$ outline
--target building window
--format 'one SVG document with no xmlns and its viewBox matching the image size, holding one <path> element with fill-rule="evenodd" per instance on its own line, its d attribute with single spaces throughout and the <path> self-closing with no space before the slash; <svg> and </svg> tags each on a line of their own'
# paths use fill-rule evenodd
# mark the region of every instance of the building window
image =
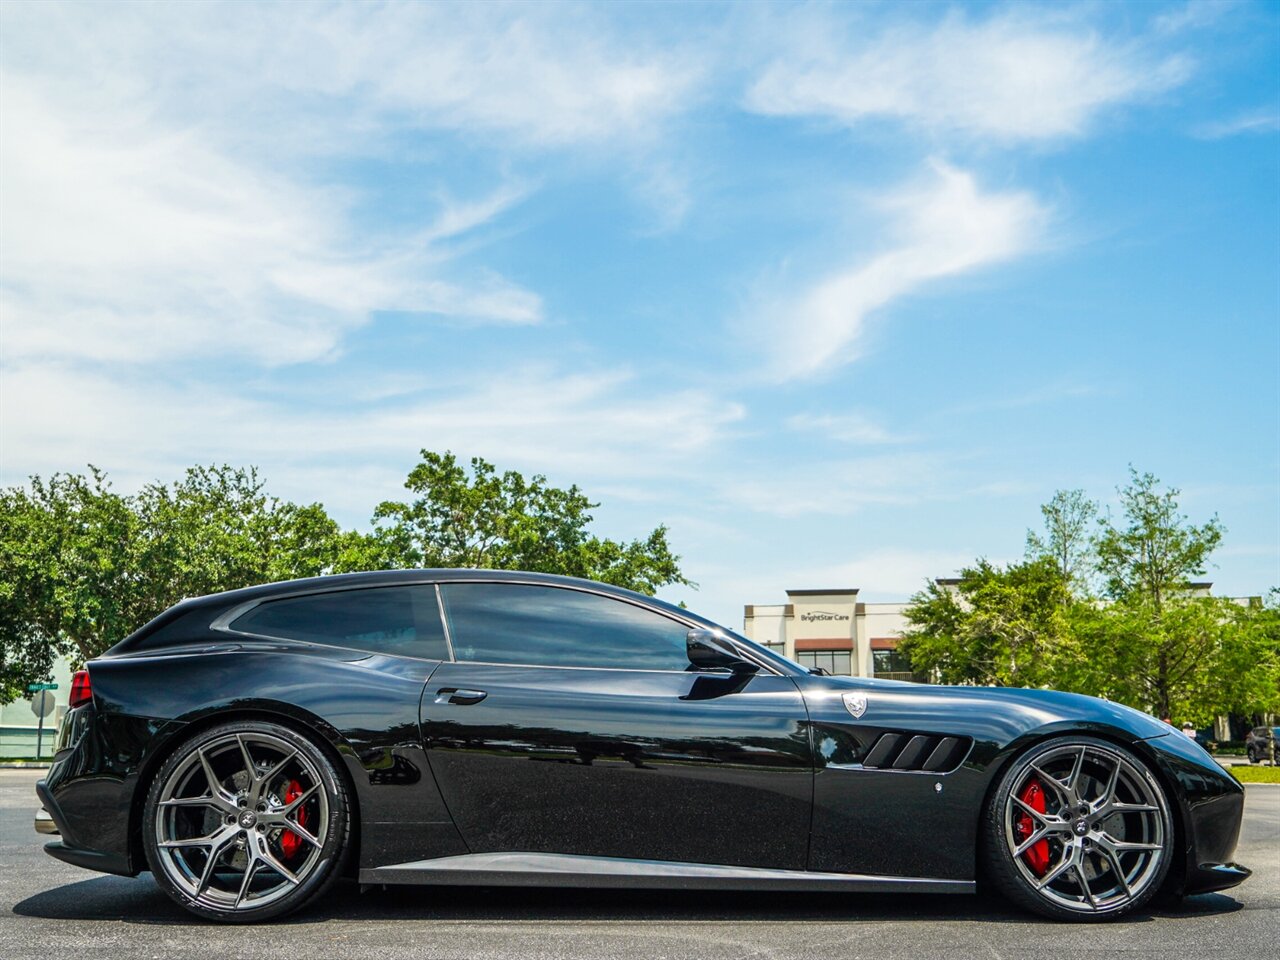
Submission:
<svg viewBox="0 0 1280 960">
<path fill-rule="evenodd" d="M 777 642 L 764 644 L 765 648 L 779 656 L 786 657 L 785 641 L 779 641 Z"/>
<path fill-rule="evenodd" d="M 817 667 L 824 669 L 830 674 L 847 676 L 851 675 L 851 650 L 816 650 L 814 651 L 798 651 L 796 660 L 803 666 L 808 668 Z"/>
<path fill-rule="evenodd" d="M 909 662 L 905 656 L 896 650 L 873 650 L 873 659 L 874 673 L 876 677 L 899 680 L 911 680 L 913 676 Z"/>
</svg>

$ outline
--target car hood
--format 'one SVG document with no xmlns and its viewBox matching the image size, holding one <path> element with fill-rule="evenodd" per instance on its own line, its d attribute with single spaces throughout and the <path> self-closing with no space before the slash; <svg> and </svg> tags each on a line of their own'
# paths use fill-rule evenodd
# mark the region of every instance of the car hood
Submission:
<svg viewBox="0 0 1280 960">
<path fill-rule="evenodd" d="M 813 676 L 805 686 L 809 690 L 827 689 L 834 693 L 882 691 L 886 696 L 903 695 L 917 701 L 930 701 L 934 709 L 944 706 L 946 701 L 954 701 L 957 708 L 971 709 L 977 704 L 988 703 L 993 711 L 1010 711 L 1039 714 L 1043 722 L 1068 721 L 1102 724 L 1128 731 L 1136 739 L 1150 739 L 1176 732 L 1173 728 L 1148 714 L 1130 707 L 1097 697 L 1046 689 L 939 685 L 871 678 L 828 676 Z"/>
</svg>

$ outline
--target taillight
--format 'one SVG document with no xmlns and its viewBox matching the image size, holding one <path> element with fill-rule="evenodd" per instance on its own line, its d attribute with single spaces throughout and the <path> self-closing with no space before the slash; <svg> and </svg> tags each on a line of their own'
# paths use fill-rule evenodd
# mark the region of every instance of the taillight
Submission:
<svg viewBox="0 0 1280 960">
<path fill-rule="evenodd" d="M 92 694 L 90 676 L 88 670 L 82 670 L 74 673 L 69 696 L 69 708 L 74 708 L 89 702 L 92 698 Z"/>
</svg>

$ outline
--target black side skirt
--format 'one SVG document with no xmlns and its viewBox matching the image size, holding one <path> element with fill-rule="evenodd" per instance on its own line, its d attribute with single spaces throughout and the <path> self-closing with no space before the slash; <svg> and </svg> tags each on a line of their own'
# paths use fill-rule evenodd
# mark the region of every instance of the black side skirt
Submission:
<svg viewBox="0 0 1280 960">
<path fill-rule="evenodd" d="M 879 892 L 912 891 L 927 893 L 973 893 L 975 881 L 866 875 L 557 854 L 511 852 L 460 855 L 359 870 L 361 884 L 425 884 L 666 889 L 842 891 Z"/>
</svg>

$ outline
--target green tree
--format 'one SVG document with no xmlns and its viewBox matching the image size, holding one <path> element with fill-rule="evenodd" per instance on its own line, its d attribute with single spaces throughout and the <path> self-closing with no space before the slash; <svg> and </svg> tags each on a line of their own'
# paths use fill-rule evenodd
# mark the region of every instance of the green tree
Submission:
<svg viewBox="0 0 1280 960">
<path fill-rule="evenodd" d="M 1001 568 L 984 560 L 962 571 L 956 587 L 931 583 L 913 598 L 906 615 L 911 626 L 899 647 L 917 673 L 935 674 L 942 682 L 1013 686 L 1039 686 L 1053 683 L 1064 662 L 1076 658 L 1076 648 L 1069 631 L 1069 611 L 1072 601 L 1068 580 L 1052 557 L 1044 557 Z"/>
<path fill-rule="evenodd" d="M 936 673 L 944 682 L 1038 685 L 1101 696 L 1149 711 L 1203 723 L 1223 713 L 1259 713 L 1280 710 L 1280 594 L 1273 593 L 1267 604 L 1248 604 L 1196 594 L 1191 580 L 1204 572 L 1224 532 L 1216 517 L 1196 526 L 1180 513 L 1177 489 L 1165 490 L 1154 476 L 1131 471 L 1130 484 L 1121 490 L 1121 517 L 1102 520 L 1096 537 L 1088 530 L 1097 508 L 1081 491 L 1061 491 L 1042 509 L 1046 532 L 1028 534 L 1028 562 L 1002 569 L 982 561 L 963 572 L 956 590 L 934 585 L 914 597 L 907 615 L 912 627 L 902 645 L 915 669 Z M 1093 601 L 1083 585 L 1090 571 L 1096 571 L 1104 586 L 1105 600 Z"/>
<path fill-rule="evenodd" d="M 593 504 L 576 486 L 564 490 L 510 470 L 500 475 L 483 459 L 472 460 L 470 476 L 451 455 L 425 452 L 405 484 L 417 497 L 410 503 L 386 502 L 376 509 L 373 532 L 343 531 L 319 504 L 299 505 L 269 495 L 255 468 L 192 467 L 175 483 L 152 482 L 130 497 L 114 493 L 104 473 L 91 465 L 87 475 L 59 474 L 0 491 L 0 703 L 24 693 L 27 683 L 47 678 L 58 656 L 86 662 L 181 599 L 266 582 L 360 570 L 426 566 L 506 568 L 577 575 L 650 593 L 667 584 L 687 584 L 661 525 L 641 539 L 623 543 L 589 534 Z"/>
<path fill-rule="evenodd" d="M 57 656 L 69 656 L 79 664 L 97 655 L 182 598 L 271 581 L 326 573 L 353 544 L 319 505 L 299 506 L 267 495 L 256 471 L 225 467 L 194 467 L 176 484 L 151 483 L 131 497 L 114 493 L 103 471 L 91 466 L 88 475 L 56 474 L 46 480 L 33 476 L 28 488 L 12 487 L 0 492 L 0 697 L 6 702 L 23 692 L 28 682 L 46 679 Z"/>
<path fill-rule="evenodd" d="M 1080 594 L 1087 594 L 1095 565 L 1093 528 L 1098 516 L 1098 504 L 1088 498 L 1082 489 L 1057 491 L 1049 502 L 1041 506 L 1044 528 L 1043 534 L 1028 529 L 1026 541 L 1026 559 L 1050 558 L 1073 589 Z"/>
<path fill-rule="evenodd" d="M 45 480 L 33 476 L 29 489 L 16 487 L 0 490 L 0 684 L 0 702 L 9 702 L 25 692 L 27 683 L 47 680 L 56 657 L 65 655 L 84 660 L 101 650 L 100 636 L 120 636 L 136 625 L 139 591 L 130 566 L 131 547 L 137 532 L 137 520 L 127 500 L 111 490 L 104 473 L 93 466 L 87 476 L 56 474 Z"/>
<path fill-rule="evenodd" d="M 1263 723 L 1265 715 L 1280 713 L 1280 589 L 1272 588 L 1265 601 L 1252 602 L 1246 606 L 1231 605 L 1228 639 L 1220 652 L 1219 672 L 1234 679 L 1230 684 L 1218 685 L 1217 713 L 1254 714 Z"/>
<path fill-rule="evenodd" d="M 1108 596 L 1120 602 L 1149 604 L 1157 614 L 1169 600 L 1185 597 L 1192 577 L 1205 573 L 1210 555 L 1220 542 L 1225 531 L 1216 515 L 1200 526 L 1193 525 L 1179 511 L 1177 488 L 1162 490 L 1158 479 L 1150 473 L 1140 474 L 1130 466 L 1130 484 L 1119 490 L 1123 517 L 1118 526 L 1109 517 L 1102 522 L 1097 544 L 1097 563 Z"/>
<path fill-rule="evenodd" d="M 1225 530 L 1215 516 L 1197 527 L 1180 512 L 1177 488 L 1165 489 L 1151 473 L 1139 473 L 1131 467 L 1129 484 L 1120 489 L 1121 518 L 1102 520 L 1097 540 L 1098 568 L 1111 603 L 1080 619 L 1078 631 L 1092 667 L 1088 692 L 1109 696 L 1156 713 L 1201 722 L 1214 715 L 1223 701 L 1222 691 L 1238 687 L 1244 678 L 1237 672 L 1228 672 L 1237 661 L 1232 649 L 1245 634 L 1238 628 L 1235 606 L 1228 601 L 1193 594 L 1191 578 L 1203 574 Z"/>
<path fill-rule="evenodd" d="M 132 559 L 135 573 L 144 585 L 148 604 L 161 610 L 181 599 L 259 583 L 321 575 L 332 571 L 344 543 L 338 526 L 319 503 L 302 506 L 268 495 L 255 467 L 199 466 L 188 469 L 182 480 L 171 484 L 149 483 L 130 501 L 140 526 Z"/>
<path fill-rule="evenodd" d="M 593 519 L 590 511 L 597 507 L 576 485 L 566 489 L 550 486 L 543 475 L 527 478 L 515 471 L 497 472 L 493 465 L 479 457 L 470 460 L 470 470 L 458 464 L 455 455 L 422 450 L 422 461 L 411 471 L 404 486 L 416 496 L 411 502 L 384 502 L 375 510 L 375 532 L 364 548 L 404 566 L 515 569 L 585 577 L 652 594 L 666 584 L 689 584 L 680 571 L 678 557 L 671 552 L 665 526 L 656 527 L 647 537 L 625 543 L 593 536 L 587 529 Z"/>
<path fill-rule="evenodd" d="M 1250 636 L 1238 619 L 1244 611 L 1230 600 L 1208 597 L 1187 598 L 1167 603 L 1158 617 L 1150 605 L 1121 603 L 1077 609 L 1072 628 L 1085 655 L 1083 665 L 1068 688 L 1124 703 L 1161 716 L 1169 716 L 1201 725 L 1249 700 L 1246 685 L 1248 670 L 1242 650 Z"/>
</svg>

